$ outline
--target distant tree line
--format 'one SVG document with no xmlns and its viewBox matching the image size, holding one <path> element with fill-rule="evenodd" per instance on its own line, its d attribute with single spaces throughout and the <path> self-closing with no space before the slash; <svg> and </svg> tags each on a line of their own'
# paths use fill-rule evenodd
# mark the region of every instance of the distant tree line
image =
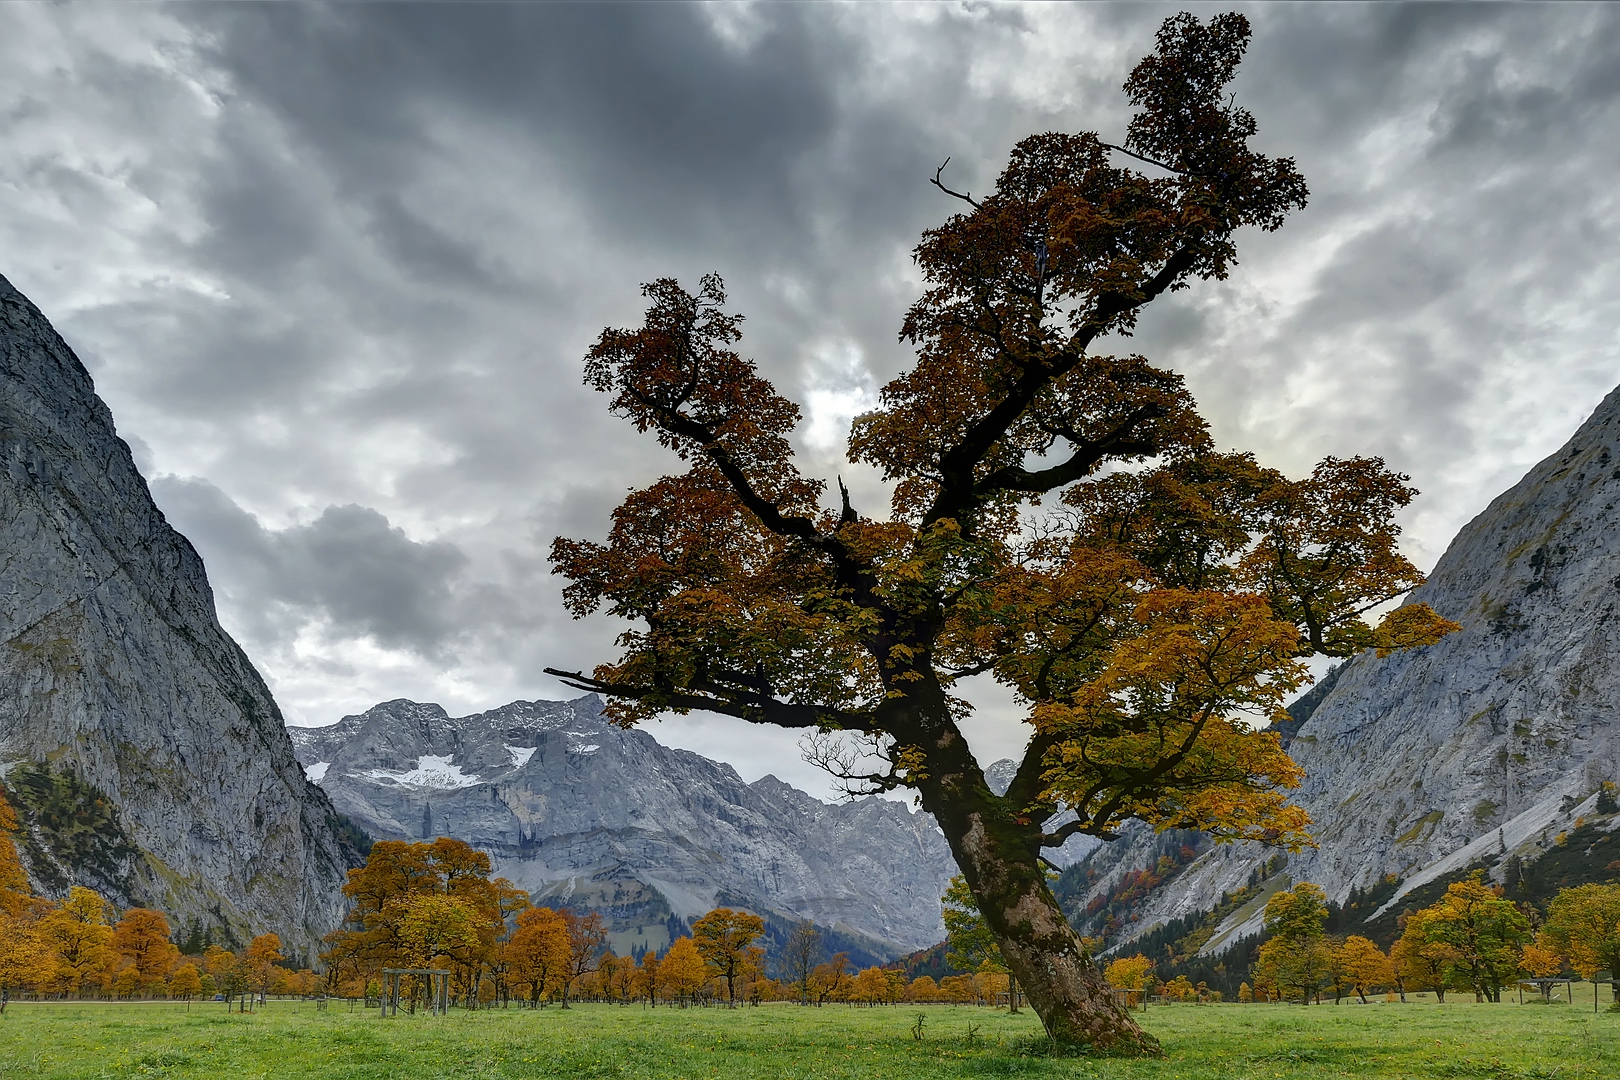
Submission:
<svg viewBox="0 0 1620 1080">
<path fill-rule="evenodd" d="M 1366 1003 L 1370 993 L 1386 993 L 1390 1000 L 1405 1000 L 1408 993 L 1432 992 L 1443 1002 L 1448 990 L 1472 994 L 1475 1001 L 1500 1001 L 1502 991 L 1528 980 L 1557 978 L 1569 971 L 1587 981 L 1620 970 L 1620 884 L 1589 883 L 1561 890 L 1551 901 L 1544 917 L 1531 906 L 1506 898 L 1504 887 L 1487 885 L 1478 870 L 1464 880 L 1450 883 L 1437 902 L 1399 917 L 1399 936 L 1387 953 L 1367 936 L 1328 934 L 1330 907 L 1322 887 L 1308 881 L 1274 893 L 1266 903 L 1263 923 L 1267 935 L 1252 969 L 1253 984 L 1243 980 L 1237 993 L 1240 1001 L 1320 1003 L 1330 994 L 1336 1003 L 1352 997 Z M 1114 960 L 1105 972 L 1114 987 L 1179 1000 L 1221 1001 L 1223 993 L 1181 974 L 1170 980 L 1157 979 L 1153 960 L 1142 954 Z M 1620 1005 L 1620 984 L 1611 983 L 1611 996 Z"/>
<path fill-rule="evenodd" d="M 803 1004 L 993 1003 L 1008 994 L 1005 970 L 987 969 L 976 974 L 908 979 L 896 965 L 855 970 L 844 951 L 825 956 L 823 935 L 808 919 L 793 927 L 770 966 L 762 944 L 765 920 L 747 911 L 718 907 L 698 919 L 666 948 L 621 956 L 612 949 L 608 929 L 600 916 L 532 904 L 529 895 L 504 878 L 491 878 L 490 858 L 461 841 L 443 838 L 423 843 L 384 841 L 374 844 L 366 866 L 351 871 L 344 891 L 351 904 L 343 927 L 326 938 L 325 984 L 334 994 L 377 997 L 384 967 L 448 969 L 453 1000 L 465 1007 L 562 1007 L 581 1000 L 682 1008 L 787 1001 Z M 403 979 L 407 1007 L 424 998 L 426 980 Z"/>
</svg>

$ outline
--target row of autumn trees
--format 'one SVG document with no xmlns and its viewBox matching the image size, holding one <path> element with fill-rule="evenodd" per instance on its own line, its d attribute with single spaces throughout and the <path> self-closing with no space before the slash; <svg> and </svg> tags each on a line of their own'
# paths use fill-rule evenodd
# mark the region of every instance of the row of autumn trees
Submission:
<svg viewBox="0 0 1620 1080">
<path fill-rule="evenodd" d="M 1568 969 L 1585 979 L 1620 971 L 1620 884 L 1588 884 L 1563 890 L 1550 902 L 1545 919 L 1533 908 L 1504 898 L 1502 888 L 1485 885 L 1479 872 L 1450 886 L 1435 904 L 1403 916 L 1398 923 L 1401 934 L 1387 954 L 1366 936 L 1350 935 L 1338 940 L 1324 933 L 1329 912 L 1326 896 L 1319 886 L 1307 882 L 1273 895 L 1266 905 L 1264 926 L 1270 936 L 1260 949 L 1252 988 L 1244 982 L 1239 999 L 1319 1001 L 1330 992 L 1336 1001 L 1354 993 L 1365 1003 L 1368 992 L 1388 990 L 1400 994 L 1433 991 L 1442 1002 L 1448 989 L 1472 993 L 1477 1001 L 1499 1001 L 1502 989 L 1528 979 L 1557 977 Z M 1152 983 L 1153 963 L 1140 956 L 1114 961 L 1106 974 L 1114 986 L 1142 991 Z M 1158 985 L 1156 991 L 1171 997 L 1186 997 L 1182 987 Z"/>
<path fill-rule="evenodd" d="M 307 994 L 317 990 L 318 979 L 311 971 L 292 971 L 282 965 L 281 943 L 273 933 L 256 938 L 239 953 L 211 944 L 203 954 L 187 956 L 171 942 L 172 930 L 163 912 L 137 907 L 120 911 L 91 889 L 74 886 L 64 900 L 50 901 L 33 894 L 12 838 L 18 824 L 10 805 L 0 795 L 0 993 L 66 997 L 167 997 L 187 999 L 222 994 L 229 1000 L 252 994 Z"/>
<path fill-rule="evenodd" d="M 600 916 L 535 906 L 506 879 L 491 879 L 489 857 L 458 840 L 441 839 L 431 843 L 379 842 L 364 868 L 351 871 L 345 890 L 351 904 L 346 926 L 328 937 L 325 974 L 287 968 L 278 936 L 265 933 L 235 953 L 215 943 L 198 955 L 185 955 L 173 942 L 172 928 L 162 911 L 132 907 L 121 912 L 91 889 L 75 886 L 61 902 L 34 896 L 12 839 L 16 818 L 0 795 L 0 991 L 12 995 L 186 999 L 222 995 L 228 1002 L 272 995 L 346 994 L 376 996 L 383 967 L 448 968 L 455 996 L 465 1004 L 567 1002 L 572 998 L 652 1004 L 793 1000 L 812 1005 L 915 1002 L 986 1003 L 1007 993 L 1007 976 L 998 973 L 906 980 L 899 970 L 875 967 L 855 972 L 842 952 L 822 961 L 818 931 L 807 922 L 794 930 L 780 959 L 778 978 L 766 977 L 760 917 L 720 907 L 699 919 L 661 955 L 651 949 L 634 958 L 613 954 Z"/>
<path fill-rule="evenodd" d="M 790 1000 L 804 1004 L 993 1003 L 1007 995 L 1010 981 L 1003 965 L 991 964 L 974 974 L 907 979 L 900 970 L 875 966 L 855 971 L 843 952 L 824 960 L 819 933 L 808 921 L 795 928 L 783 946 L 772 978 L 766 971 L 762 919 L 747 912 L 719 907 L 693 922 L 690 936 L 679 937 L 662 953 L 649 949 L 636 956 L 618 956 L 610 949 L 601 916 L 531 905 L 527 895 L 504 878 L 491 879 L 490 857 L 461 841 L 444 838 L 428 843 L 376 842 L 365 867 L 351 871 L 344 891 L 352 904 L 344 927 L 326 939 L 326 986 L 344 996 L 376 995 L 383 968 L 435 968 L 450 971 L 452 997 L 468 1006 L 559 1003 L 566 1008 L 572 999 L 682 1005 Z"/>
<path fill-rule="evenodd" d="M 352 904 L 344 927 L 326 938 L 326 987 L 343 996 L 376 995 L 383 968 L 448 969 L 453 997 L 467 1006 L 559 1003 L 566 1008 L 572 999 L 682 1005 L 790 1000 L 804 1004 L 993 1003 L 1009 992 L 1009 978 L 1001 967 L 936 980 L 926 975 L 909 981 L 897 969 L 876 967 L 855 971 L 843 952 L 824 960 L 819 934 L 811 923 L 802 923 L 788 937 L 777 960 L 776 978 L 766 974 L 762 919 L 747 912 L 719 907 L 693 922 L 690 936 L 679 937 L 662 953 L 649 949 L 636 956 L 618 956 L 610 949 L 601 916 L 531 905 L 528 895 L 504 878 L 492 878 L 489 856 L 458 840 L 441 838 L 430 843 L 376 842 L 365 867 L 351 871 L 344 892 Z"/>
<path fill-rule="evenodd" d="M 503 878 L 491 879 L 490 856 L 461 841 L 442 837 L 428 844 L 385 840 L 374 844 L 366 866 L 351 871 L 344 892 L 351 904 L 344 926 L 326 938 L 325 962 L 329 989 L 346 996 L 375 995 L 385 968 L 448 970 L 452 996 L 467 1006 L 520 1002 L 536 1006 L 580 997 L 689 1003 L 718 995 L 735 1004 L 762 975 L 763 949 L 754 944 L 765 928 L 757 916 L 720 907 L 694 922 L 691 936 L 678 938 L 663 955 L 647 950 L 639 959 L 614 955 L 601 915 L 533 905 L 527 893 Z M 425 986 L 407 982 L 408 992 L 421 993 Z"/>
</svg>

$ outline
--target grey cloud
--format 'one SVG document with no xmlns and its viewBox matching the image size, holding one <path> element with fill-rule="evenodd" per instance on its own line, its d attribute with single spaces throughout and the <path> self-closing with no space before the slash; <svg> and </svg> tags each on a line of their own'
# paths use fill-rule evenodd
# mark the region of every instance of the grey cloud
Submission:
<svg viewBox="0 0 1620 1080">
<path fill-rule="evenodd" d="M 338 634 L 370 637 L 383 646 L 407 648 L 431 658 L 444 659 L 461 621 L 455 609 L 457 580 L 469 562 L 456 545 L 443 541 L 415 542 L 374 509 L 353 505 L 328 507 L 309 524 L 269 531 L 215 487 L 203 480 L 162 477 L 152 482 L 153 492 L 174 524 L 200 548 L 220 580 L 229 584 L 234 606 L 248 619 L 274 620 L 277 608 L 293 607 L 302 618 L 325 617 Z"/>
<path fill-rule="evenodd" d="M 879 384 L 909 360 L 894 335 L 917 286 L 908 254 L 919 233 L 955 209 L 925 182 L 945 156 L 962 186 L 986 189 L 1015 139 L 1039 129 L 1123 131 L 1122 79 L 1171 5 L 184 5 L 0 5 L 0 258 L 81 353 L 149 470 L 206 479 L 155 483 L 160 501 L 204 553 L 227 616 L 292 712 L 324 720 L 403 693 L 474 711 L 523 695 L 561 693 L 539 668 L 587 666 L 612 656 L 613 625 L 568 620 L 543 555 L 553 535 L 600 536 L 623 490 L 678 466 L 579 384 L 579 359 L 602 326 L 634 323 L 643 279 L 720 270 L 747 321 L 744 347 L 791 394 L 834 377 Z M 1608 187 L 1620 164 L 1620 17 L 1603 5 L 1254 4 L 1255 39 L 1237 86 L 1269 152 L 1294 155 L 1313 186 L 1312 205 L 1277 234 L 1240 237 L 1243 261 L 1229 282 L 1199 284 L 1148 312 L 1129 347 L 1186 373 L 1221 438 L 1298 472 L 1324 453 L 1385 453 L 1426 492 L 1408 520 L 1421 560 L 1568 430 L 1620 374 L 1612 330 L 1620 318 L 1619 228 Z M 846 475 L 862 508 L 881 507 L 885 493 L 869 473 L 812 453 L 812 471 Z M 985 693 L 986 716 L 1005 719 L 1013 706 Z M 857 358 L 843 375 L 825 356 Z"/>
</svg>

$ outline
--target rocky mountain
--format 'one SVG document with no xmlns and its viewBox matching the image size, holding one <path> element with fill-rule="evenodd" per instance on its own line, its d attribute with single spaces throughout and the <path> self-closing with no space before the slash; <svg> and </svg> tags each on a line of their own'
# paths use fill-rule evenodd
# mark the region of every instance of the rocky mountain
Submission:
<svg viewBox="0 0 1620 1080">
<path fill-rule="evenodd" d="M 1493 502 L 1458 534 L 1412 602 L 1423 601 L 1464 628 L 1430 648 L 1384 657 L 1362 653 L 1335 671 L 1331 683 L 1297 709 L 1288 750 L 1309 774 L 1296 799 L 1312 816 L 1320 849 L 1293 857 L 1266 881 L 1270 890 L 1301 879 L 1319 883 L 1337 901 L 1392 874 L 1402 879 L 1386 908 L 1411 890 L 1481 864 L 1499 879 L 1509 865 L 1533 865 L 1581 816 L 1612 831 L 1615 817 L 1592 818 L 1600 785 L 1620 775 L 1620 401 L 1618 390 L 1612 392 L 1566 444 Z M 1275 853 L 1249 845 L 1210 848 L 1189 837 L 1186 862 L 1173 858 L 1151 896 L 1136 907 L 1132 933 L 1217 906 L 1223 894 L 1245 886 Z M 1071 875 L 1077 911 L 1106 901 L 1130 872 L 1161 866 L 1163 842 L 1140 830 L 1097 852 Z M 1206 955 L 1259 929 L 1262 894 L 1227 917 L 1204 947 Z"/>
<path fill-rule="evenodd" d="M 119 903 L 159 906 L 192 932 L 212 931 L 239 940 L 270 929 L 303 954 L 341 917 L 338 889 L 354 851 L 323 792 L 305 782 L 271 695 L 245 655 L 216 620 L 211 590 L 199 555 L 159 512 L 87 371 L 35 306 L 0 276 L 0 619 L 0 774 L 28 829 L 22 844 L 37 886 L 59 895 L 73 882 L 94 886 Z"/>
<path fill-rule="evenodd" d="M 731 767 L 694 753 L 661 745 L 644 729 L 621 730 L 601 717 L 601 700 L 593 695 L 566 702 L 521 701 L 481 714 L 451 718 L 438 705 L 392 700 L 327 727 L 290 729 L 298 758 L 339 810 L 377 838 L 416 840 L 448 835 L 490 852 L 497 870 L 542 900 L 601 911 L 610 917 L 617 950 L 662 949 L 683 922 L 725 903 L 764 914 L 778 931 L 806 917 L 828 929 L 855 955 L 886 959 L 942 940 L 939 898 L 956 867 L 932 816 L 880 798 L 829 805 L 771 776 L 746 784 Z"/>
</svg>

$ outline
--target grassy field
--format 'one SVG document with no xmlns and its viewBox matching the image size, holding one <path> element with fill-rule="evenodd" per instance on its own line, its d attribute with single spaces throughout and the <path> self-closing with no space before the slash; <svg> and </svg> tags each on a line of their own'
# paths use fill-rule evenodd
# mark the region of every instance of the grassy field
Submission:
<svg viewBox="0 0 1620 1080">
<path fill-rule="evenodd" d="M 481 1012 L 385 1019 L 338 1004 L 320 1013 L 309 1003 L 273 1002 L 255 1015 L 226 1014 L 219 1005 L 13 1003 L 0 1020 L 0 1077 L 338 1078 L 342 1080 L 543 1077 L 693 1080 L 1000 1077 L 1190 1078 L 1194 1077 L 1607 1078 L 1620 1074 L 1620 1015 L 1565 1006 L 1476 1005 L 1471 1003 L 1309 1007 L 1266 1005 L 1171 1006 L 1149 1010 L 1146 1024 L 1164 1043 L 1167 1057 L 1154 1061 L 1099 1060 L 1045 1055 L 1033 1017 L 970 1007 L 801 1008 L 787 1004 L 731 1011 L 601 1006 Z M 920 1012 L 926 1018 L 920 1041 L 910 1030 Z"/>
</svg>

